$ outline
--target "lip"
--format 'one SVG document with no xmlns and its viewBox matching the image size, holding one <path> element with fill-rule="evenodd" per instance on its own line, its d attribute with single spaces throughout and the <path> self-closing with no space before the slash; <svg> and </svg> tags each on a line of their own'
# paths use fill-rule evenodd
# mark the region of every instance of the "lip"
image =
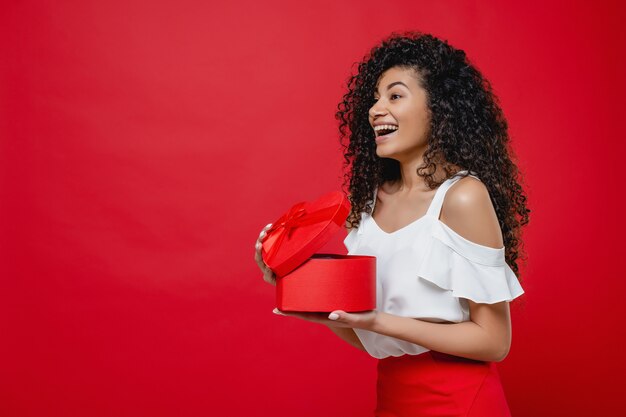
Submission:
<svg viewBox="0 0 626 417">
<path fill-rule="evenodd" d="M 387 135 L 381 136 L 377 136 L 375 137 L 375 141 L 377 144 L 386 142 L 387 141 L 393 139 L 397 134 L 398 130 L 394 131 L 394 132 Z"/>
</svg>

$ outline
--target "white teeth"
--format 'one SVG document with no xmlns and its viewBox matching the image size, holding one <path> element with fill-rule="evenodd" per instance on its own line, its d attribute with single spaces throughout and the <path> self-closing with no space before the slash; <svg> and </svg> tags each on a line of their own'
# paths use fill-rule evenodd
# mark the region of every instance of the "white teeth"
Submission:
<svg viewBox="0 0 626 417">
<path fill-rule="evenodd" d="M 398 128 L 398 126 L 392 125 L 377 125 L 379 126 L 374 126 L 374 130 L 376 131 L 385 130 L 397 130 Z"/>
</svg>

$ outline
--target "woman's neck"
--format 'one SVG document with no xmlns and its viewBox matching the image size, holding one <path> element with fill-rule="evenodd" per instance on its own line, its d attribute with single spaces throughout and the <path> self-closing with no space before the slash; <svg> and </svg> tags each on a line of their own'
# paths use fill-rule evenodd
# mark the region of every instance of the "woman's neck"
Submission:
<svg viewBox="0 0 626 417">
<path fill-rule="evenodd" d="M 423 159 L 419 158 L 406 162 L 400 162 L 400 177 L 397 181 L 398 190 L 402 191 L 404 190 L 408 191 L 411 190 L 418 189 L 422 190 L 426 188 L 426 185 L 423 177 L 422 177 L 417 174 L 417 168 L 423 164 Z"/>
<path fill-rule="evenodd" d="M 423 158 L 415 159 L 405 162 L 400 162 L 400 178 L 395 181 L 397 190 L 402 191 L 418 190 L 425 191 L 431 190 L 426 183 L 425 179 L 417 174 L 417 170 L 423 163 Z M 443 181 L 446 177 L 446 173 L 441 164 L 436 164 L 436 169 L 434 175 L 435 182 Z"/>
</svg>

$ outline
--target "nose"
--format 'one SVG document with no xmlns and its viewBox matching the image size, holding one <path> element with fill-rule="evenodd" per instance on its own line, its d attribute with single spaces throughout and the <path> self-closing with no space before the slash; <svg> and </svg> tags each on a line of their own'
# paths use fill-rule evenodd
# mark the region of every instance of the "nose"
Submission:
<svg viewBox="0 0 626 417">
<path fill-rule="evenodd" d="M 386 110 L 380 105 L 379 104 L 380 101 L 378 101 L 370 108 L 369 113 L 370 118 L 374 119 L 378 116 L 381 116 L 386 114 Z"/>
</svg>

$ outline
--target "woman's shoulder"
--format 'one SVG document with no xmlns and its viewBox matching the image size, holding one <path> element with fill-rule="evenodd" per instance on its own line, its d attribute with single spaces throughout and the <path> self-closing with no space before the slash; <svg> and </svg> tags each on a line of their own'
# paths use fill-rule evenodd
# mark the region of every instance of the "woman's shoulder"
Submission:
<svg viewBox="0 0 626 417">
<path fill-rule="evenodd" d="M 472 176 L 467 176 L 459 179 L 451 186 L 446 194 L 446 200 L 456 206 L 465 204 L 469 204 L 473 205 L 483 203 L 487 200 L 490 201 L 488 189 L 484 183 L 477 178 Z"/>
<path fill-rule="evenodd" d="M 460 235 L 470 241 L 486 246 L 498 249 L 503 247 L 503 239 L 496 212 L 485 184 L 473 177 L 468 176 L 458 180 L 450 187 L 445 196 L 441 211 L 441 221 Z"/>
</svg>

